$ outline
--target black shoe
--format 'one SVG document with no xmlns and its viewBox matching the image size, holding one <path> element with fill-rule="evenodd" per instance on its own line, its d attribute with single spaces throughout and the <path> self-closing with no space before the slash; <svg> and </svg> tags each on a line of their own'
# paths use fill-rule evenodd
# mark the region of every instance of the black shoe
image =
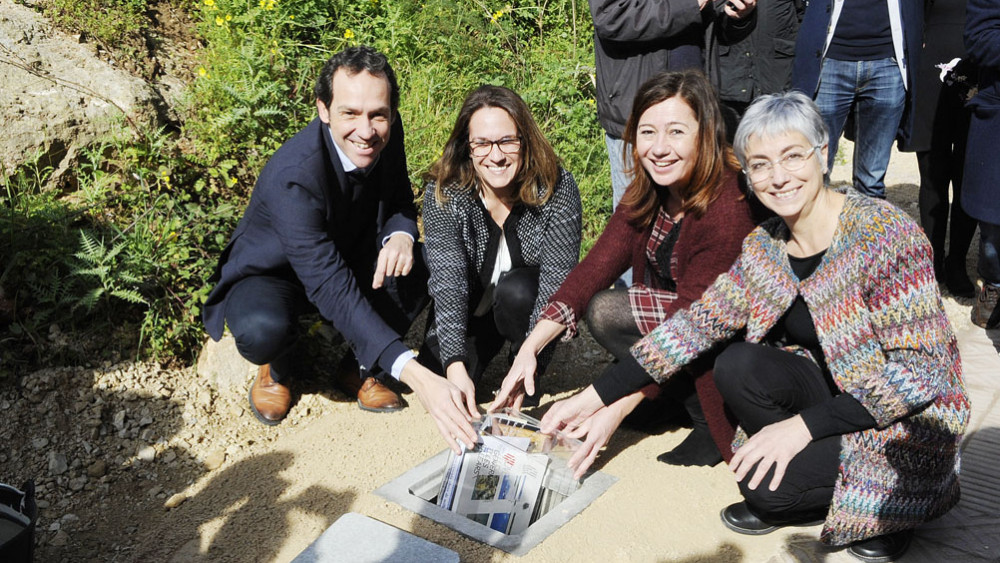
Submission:
<svg viewBox="0 0 1000 563">
<path fill-rule="evenodd" d="M 748 535 L 762 535 L 770 533 L 778 529 L 780 526 L 768 524 L 752 513 L 746 502 L 741 502 L 730 505 L 721 511 L 720 515 L 723 522 L 726 527 L 738 533 Z"/>
<path fill-rule="evenodd" d="M 789 522 L 778 524 L 771 524 L 762 520 L 753 513 L 745 501 L 730 505 L 720 512 L 721 519 L 726 527 L 738 533 L 748 535 L 763 535 L 768 534 L 782 527 L 791 526 L 799 526 L 803 527 L 819 525 L 823 523 L 822 519 L 813 521 Z"/>
<path fill-rule="evenodd" d="M 888 563 L 894 561 L 903 555 L 909 546 L 912 535 L 912 529 L 879 536 L 856 542 L 848 548 L 848 554 L 868 563 Z"/>
</svg>

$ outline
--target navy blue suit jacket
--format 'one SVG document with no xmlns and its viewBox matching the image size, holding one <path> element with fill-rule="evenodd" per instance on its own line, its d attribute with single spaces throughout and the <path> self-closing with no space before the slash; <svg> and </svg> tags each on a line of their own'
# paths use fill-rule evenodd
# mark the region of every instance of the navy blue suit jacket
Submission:
<svg viewBox="0 0 1000 563">
<path fill-rule="evenodd" d="M 827 34 L 832 17 L 834 0 L 809 0 L 798 33 L 792 73 L 792 87 L 814 98 L 818 90 L 822 63 Z M 897 135 L 904 143 L 908 140 L 913 121 L 912 110 L 916 87 L 916 74 L 923 37 L 923 0 L 899 0 L 904 47 L 907 59 L 906 63 L 907 81 L 906 104 Z M 840 18 L 849 17 L 842 11 Z"/>
<path fill-rule="evenodd" d="M 379 364 L 388 372 L 392 362 L 407 349 L 399 337 L 372 308 L 363 292 L 370 288 L 374 265 L 384 237 L 401 230 L 417 238 L 416 211 L 407 173 L 401 120 L 397 117 L 391 129 L 390 140 L 358 191 L 351 189 L 327 126 L 317 118 L 282 145 L 268 161 L 258 178 L 248 206 L 209 281 L 216 284 L 205 303 L 203 318 L 208 334 L 217 341 L 223 335 L 226 294 L 235 283 L 249 276 L 261 275 L 298 279 L 309 302 L 351 343 L 361 364 L 371 367 L 384 355 L 385 362 Z"/>
</svg>

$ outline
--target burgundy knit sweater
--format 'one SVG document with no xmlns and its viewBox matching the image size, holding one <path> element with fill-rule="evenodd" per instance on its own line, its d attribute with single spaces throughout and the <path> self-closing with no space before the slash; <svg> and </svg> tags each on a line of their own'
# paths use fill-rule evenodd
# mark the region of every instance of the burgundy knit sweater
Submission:
<svg viewBox="0 0 1000 563">
<path fill-rule="evenodd" d="M 722 190 L 700 218 L 692 214 L 684 216 L 673 254 L 676 258 L 676 267 L 671 273 L 677 287 L 677 298 L 667 308 L 667 318 L 697 300 L 719 275 L 728 271 L 740 252 L 743 239 L 755 226 L 750 207 L 740 189 L 736 173 L 728 170 L 723 177 Z M 630 207 L 619 205 L 599 238 L 587 255 L 570 273 L 549 302 L 562 302 L 572 309 L 575 321 L 582 318 L 592 297 L 598 292 L 609 287 L 629 267 L 633 267 L 633 278 L 637 283 L 645 280 L 647 264 L 645 248 L 653 226 L 641 228 L 629 222 Z M 727 462 L 732 457 L 731 444 L 735 431 L 734 422 L 726 414 L 721 397 L 714 384 L 711 368 L 694 374 L 696 387 L 712 436 Z"/>
</svg>

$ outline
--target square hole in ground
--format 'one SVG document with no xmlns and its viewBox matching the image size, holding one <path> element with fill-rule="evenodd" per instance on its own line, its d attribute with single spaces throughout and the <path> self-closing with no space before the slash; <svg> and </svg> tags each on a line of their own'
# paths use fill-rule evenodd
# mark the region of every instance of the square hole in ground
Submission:
<svg viewBox="0 0 1000 563">
<path fill-rule="evenodd" d="M 466 536 L 518 556 L 525 554 L 578 514 L 617 481 L 616 477 L 599 472 L 593 472 L 585 476 L 575 491 L 535 520 L 521 533 L 508 535 L 481 524 L 463 515 L 437 506 L 436 501 L 450 451 L 445 450 L 374 491 L 378 495 L 418 514 L 448 527 Z M 555 459 L 556 464 L 549 471 L 569 473 L 563 460 Z"/>
</svg>

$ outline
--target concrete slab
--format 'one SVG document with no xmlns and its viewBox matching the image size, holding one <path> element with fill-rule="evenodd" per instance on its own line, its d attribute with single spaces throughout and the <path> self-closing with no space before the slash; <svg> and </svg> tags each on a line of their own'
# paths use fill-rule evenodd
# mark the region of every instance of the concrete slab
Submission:
<svg viewBox="0 0 1000 563">
<path fill-rule="evenodd" d="M 460 559 L 457 553 L 404 531 L 358 513 L 350 512 L 340 517 L 312 544 L 294 559 L 292 563 L 408 563 L 416 561 L 447 563 L 459 563 Z"/>
</svg>

